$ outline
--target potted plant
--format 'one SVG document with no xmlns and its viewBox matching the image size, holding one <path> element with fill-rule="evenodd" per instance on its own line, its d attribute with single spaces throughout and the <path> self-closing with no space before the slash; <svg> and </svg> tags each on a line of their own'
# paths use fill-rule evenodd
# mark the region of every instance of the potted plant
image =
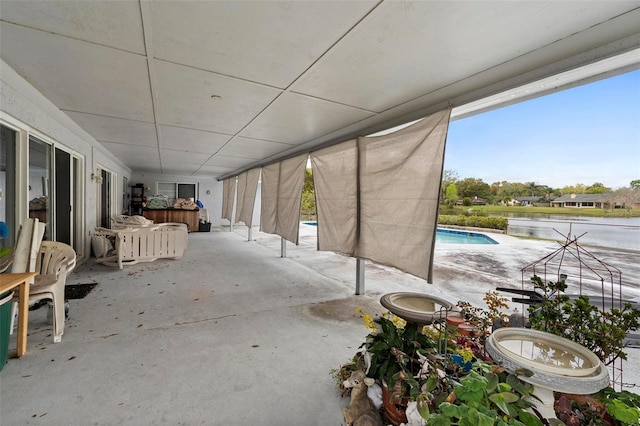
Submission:
<svg viewBox="0 0 640 426">
<path fill-rule="evenodd" d="M 541 425 L 540 416 L 535 414 L 533 386 L 523 382 L 514 374 L 509 374 L 500 366 L 484 362 L 482 357 L 475 357 L 476 341 L 464 338 L 462 344 L 457 344 L 461 337 L 449 336 L 443 345 L 443 337 L 447 337 L 437 327 L 422 327 L 405 321 L 388 313 L 374 319 L 369 314 L 363 314 L 363 318 L 370 331 L 358 354 L 347 363 L 333 373 L 339 385 L 354 370 L 361 369 L 367 372 L 367 376 L 376 379 L 383 387 L 383 411 L 386 422 L 396 425 L 407 422 L 406 412 L 419 417 L 423 423 L 438 425 L 499 425 L 514 424 Z M 532 374 L 525 370 L 517 374 Z"/>
<path fill-rule="evenodd" d="M 435 358 L 437 351 L 437 344 L 432 335 L 423 333 L 423 327 L 413 323 L 408 323 L 404 320 L 388 312 L 374 318 L 359 308 L 355 310 L 361 314 L 366 326 L 370 331 L 358 352 L 350 361 L 332 372 L 340 389 L 342 380 L 355 370 L 360 369 L 365 371 L 368 377 L 375 379 L 382 388 L 382 397 L 384 408 L 384 413 L 388 421 L 394 424 L 406 422 L 404 411 L 409 400 L 420 394 L 422 383 L 428 379 L 428 374 L 419 374 L 427 357 Z M 347 394 L 341 389 L 343 395 Z"/>
</svg>

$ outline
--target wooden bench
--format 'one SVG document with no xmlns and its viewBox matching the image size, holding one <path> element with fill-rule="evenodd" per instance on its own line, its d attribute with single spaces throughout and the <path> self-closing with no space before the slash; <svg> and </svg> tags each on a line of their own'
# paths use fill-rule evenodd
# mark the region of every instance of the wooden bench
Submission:
<svg viewBox="0 0 640 426">
<path fill-rule="evenodd" d="M 188 242 L 187 228 L 185 224 L 164 223 L 151 226 L 132 227 L 121 229 L 96 228 L 94 237 L 106 239 L 113 242 L 114 250 L 110 251 L 104 250 L 100 253 L 96 253 L 96 262 L 111 266 L 117 266 L 122 270 L 124 265 L 130 265 L 142 262 L 148 262 L 163 258 L 178 259 L 182 258 Z"/>
</svg>

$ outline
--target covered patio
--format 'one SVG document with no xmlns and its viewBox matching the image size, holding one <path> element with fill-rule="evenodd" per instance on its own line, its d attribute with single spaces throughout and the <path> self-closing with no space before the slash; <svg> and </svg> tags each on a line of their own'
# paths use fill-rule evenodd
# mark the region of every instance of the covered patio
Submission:
<svg viewBox="0 0 640 426">
<path fill-rule="evenodd" d="M 212 233 L 192 233 L 183 260 L 164 260 L 131 266 L 120 270 L 86 261 L 69 277 L 68 284 L 99 283 L 84 299 L 70 300 L 70 315 L 62 344 L 52 344 L 51 326 L 46 324 L 46 307 L 30 312 L 28 353 L 20 359 L 11 358 L 2 372 L 0 416 L 1 424 L 185 424 L 343 425 L 342 408 L 349 400 L 341 398 L 329 373 L 350 358 L 368 333 L 355 307 L 361 307 L 368 313 L 381 312 L 380 295 L 395 291 L 418 291 L 437 295 L 454 302 L 463 299 L 479 305 L 485 292 L 503 286 L 520 287 L 520 267 L 556 248 L 558 243 L 522 240 L 499 234 L 491 235 L 501 244 L 484 246 L 436 245 L 435 285 L 392 269 L 367 263 L 366 295 L 354 296 L 354 259 L 316 250 L 315 229 L 301 225 L 301 245 L 289 248 L 287 258 L 280 258 L 280 237 L 254 232 L 254 241 L 247 241 L 247 228 L 216 228 Z M 622 267 L 625 296 L 636 299 L 640 296 L 636 278 L 640 273 L 632 252 L 592 249 L 612 264 Z M 640 383 L 637 370 L 628 367 L 640 363 L 640 349 L 629 349 L 630 359 L 625 365 L 624 383 Z M 15 350 L 15 334 L 10 343 L 10 357 Z"/>
</svg>

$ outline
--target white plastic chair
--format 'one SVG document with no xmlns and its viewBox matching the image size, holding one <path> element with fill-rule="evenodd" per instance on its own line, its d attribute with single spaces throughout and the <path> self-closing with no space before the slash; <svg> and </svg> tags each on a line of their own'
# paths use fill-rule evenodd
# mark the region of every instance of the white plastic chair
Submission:
<svg viewBox="0 0 640 426">
<path fill-rule="evenodd" d="M 35 278 L 34 283 L 30 285 L 29 303 L 32 304 L 44 299 L 52 299 L 53 305 L 53 339 L 54 343 L 60 343 L 64 332 L 65 312 L 65 287 L 67 274 L 76 266 L 76 253 L 72 247 L 64 243 L 53 241 L 42 241 L 40 248 L 37 254 L 35 271 L 39 273 Z M 17 299 L 14 297 L 12 309 L 13 310 L 12 319 L 15 318 L 15 311 L 17 311 Z"/>
<path fill-rule="evenodd" d="M 13 273 L 34 272 L 36 264 L 36 255 L 39 249 L 45 230 L 46 224 L 41 222 L 37 219 L 28 218 L 22 223 L 18 231 L 17 240 L 14 251 L 14 255 L 11 272 Z"/>
</svg>

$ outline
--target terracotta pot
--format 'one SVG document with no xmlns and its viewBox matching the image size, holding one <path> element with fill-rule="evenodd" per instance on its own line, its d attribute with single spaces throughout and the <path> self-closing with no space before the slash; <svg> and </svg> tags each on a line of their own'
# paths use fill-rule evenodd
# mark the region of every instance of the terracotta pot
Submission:
<svg viewBox="0 0 640 426">
<path fill-rule="evenodd" d="M 406 410 L 408 402 L 408 398 L 400 398 L 401 386 L 401 382 L 397 381 L 394 387 L 391 391 L 387 387 L 386 382 L 382 381 L 382 388 L 383 412 L 385 419 L 395 426 L 398 426 L 402 423 L 407 423 Z"/>
<path fill-rule="evenodd" d="M 471 324 L 467 323 L 463 317 L 459 315 L 450 315 L 446 317 L 446 321 L 449 326 L 454 327 L 461 336 L 471 336 L 473 331 L 477 331 L 477 327 L 472 326 Z"/>
</svg>

